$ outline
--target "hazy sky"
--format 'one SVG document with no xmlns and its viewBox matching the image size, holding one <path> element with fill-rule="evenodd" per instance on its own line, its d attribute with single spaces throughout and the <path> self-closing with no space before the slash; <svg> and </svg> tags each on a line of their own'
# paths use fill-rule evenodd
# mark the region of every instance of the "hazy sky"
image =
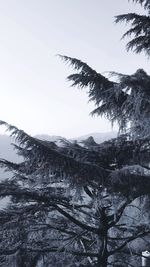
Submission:
<svg viewBox="0 0 150 267">
<path fill-rule="evenodd" d="M 66 76 L 71 73 L 71 69 L 61 62 L 59 58 L 54 55 L 58 54 L 62 54 L 78 58 L 86 62 L 99 72 L 110 71 L 117 71 L 125 73 L 133 73 L 139 68 L 143 68 L 149 72 L 149 63 L 145 56 L 125 52 L 125 42 L 120 40 L 122 34 L 126 29 L 124 25 L 115 25 L 113 17 L 118 14 L 134 11 L 141 11 L 138 5 L 129 4 L 127 0 L 0 0 L 0 119 L 4 120 L 19 127 L 31 134 L 39 134 L 43 133 L 59 135 L 67 137 L 74 137 L 93 132 L 103 132 L 111 130 L 111 126 L 104 119 L 98 118 L 92 118 L 88 115 L 94 106 L 88 103 L 88 99 L 85 93 L 75 88 L 71 88 L 66 80 Z"/>
</svg>

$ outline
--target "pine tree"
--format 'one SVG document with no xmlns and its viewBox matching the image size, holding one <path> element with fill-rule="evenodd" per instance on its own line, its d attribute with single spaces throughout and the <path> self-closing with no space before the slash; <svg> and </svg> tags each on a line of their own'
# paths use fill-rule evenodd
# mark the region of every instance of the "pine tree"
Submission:
<svg viewBox="0 0 150 267">
<path fill-rule="evenodd" d="M 150 193 L 150 179 L 149 156 L 150 152 L 149 119 L 150 112 L 149 101 L 150 76 L 142 69 L 137 70 L 133 75 L 127 75 L 112 73 L 117 78 L 115 82 L 96 72 L 85 63 L 73 58 L 61 56 L 63 60 L 71 64 L 76 72 L 68 77 L 72 84 L 81 88 L 87 88 L 90 101 L 94 101 L 95 107 L 91 114 L 104 116 L 113 123 L 117 122 L 119 126 L 119 137 L 98 145 L 91 137 L 80 144 L 70 142 L 66 140 L 61 140 L 62 145 L 32 137 L 16 127 L 1 120 L 0 124 L 5 126 L 14 140 L 14 147 L 19 155 L 24 158 L 20 164 L 1 159 L 0 164 L 3 169 L 13 172 L 13 176 L 0 183 L 0 198 L 10 196 L 10 201 L 6 209 L 0 211 L 0 266 L 21 266 L 25 267 L 52 266 L 94 266 L 98 267 L 117 266 L 137 266 L 136 257 L 141 257 L 140 253 L 134 249 L 134 244 L 129 251 L 128 245 L 138 239 L 147 237 L 150 233 L 148 217 L 144 219 L 142 208 L 137 215 L 141 214 L 142 221 L 137 221 L 136 214 L 140 207 L 135 207 L 135 201 L 139 200 Z M 149 1 L 140 0 L 135 2 L 142 4 L 146 10 L 149 10 Z M 134 212 L 133 218 L 129 218 L 129 210 Z M 139 43 L 134 43 L 137 48 Z M 149 53 L 149 48 L 145 49 Z"/>
</svg>

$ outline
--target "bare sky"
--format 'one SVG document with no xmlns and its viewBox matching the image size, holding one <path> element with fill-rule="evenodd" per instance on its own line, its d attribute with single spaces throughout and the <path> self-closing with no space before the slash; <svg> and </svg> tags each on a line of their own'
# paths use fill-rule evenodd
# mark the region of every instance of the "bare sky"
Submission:
<svg viewBox="0 0 150 267">
<path fill-rule="evenodd" d="M 103 119 L 99 118 L 91 118 L 89 114 L 93 107 L 92 104 L 88 104 L 88 99 L 85 93 L 79 90 L 70 87 L 66 80 L 66 76 L 72 71 L 67 66 L 60 61 L 56 54 L 62 54 L 78 58 L 86 62 L 99 72 L 110 71 L 115 71 L 132 74 L 139 68 L 144 68 L 148 73 L 149 69 L 149 63 L 144 55 L 137 55 L 125 52 L 125 41 L 120 41 L 121 36 L 126 29 L 124 25 L 115 25 L 113 17 L 118 14 L 134 11 L 141 11 L 140 6 L 131 4 L 126 0 L 0 0 L 0 119 L 4 120 L 21 128 L 31 134 L 39 134 L 44 133 L 52 135 L 59 135 L 67 137 L 74 137 L 93 132 L 103 132 L 111 130 L 111 125 Z"/>
</svg>

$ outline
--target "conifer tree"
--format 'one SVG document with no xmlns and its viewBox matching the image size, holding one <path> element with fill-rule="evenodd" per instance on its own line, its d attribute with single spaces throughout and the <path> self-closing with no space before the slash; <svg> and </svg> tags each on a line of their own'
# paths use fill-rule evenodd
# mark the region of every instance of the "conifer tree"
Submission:
<svg viewBox="0 0 150 267">
<path fill-rule="evenodd" d="M 1 159 L 0 164 L 3 169 L 13 172 L 13 176 L 0 183 L 0 193 L 1 199 L 9 195 L 10 201 L 6 209 L 0 211 L 0 262 L 1 266 L 29 267 L 64 266 L 72 267 L 83 266 L 105 267 L 110 266 L 137 266 L 137 260 L 141 258 L 140 249 L 136 250 L 133 241 L 148 237 L 150 233 L 149 222 L 149 213 L 146 218 L 142 210 L 135 206 L 137 200 L 150 195 L 150 170 L 149 166 L 150 142 L 149 130 L 150 120 L 150 96 L 149 92 L 150 84 L 150 76 L 142 69 L 137 70 L 133 75 L 127 75 L 111 73 L 117 77 L 116 82 L 105 77 L 91 68 L 85 63 L 79 60 L 61 55 L 62 59 L 72 65 L 76 73 L 71 74 L 68 79 L 75 86 L 88 89 L 89 100 L 94 102 L 95 108 L 92 114 L 104 116 L 113 123 L 118 122 L 120 132 L 117 138 L 98 145 L 91 137 L 80 144 L 70 142 L 66 140 L 61 140 L 61 147 L 54 142 L 50 142 L 33 137 L 18 128 L 3 121 L 0 124 L 6 127 L 14 139 L 14 147 L 19 155 L 23 157 L 22 163 L 16 163 Z M 135 52 L 145 51 L 149 52 L 145 45 L 139 48 L 139 42 L 133 42 L 128 48 L 136 48 Z M 117 17 L 117 21 L 122 21 L 128 17 L 127 21 L 134 21 L 137 26 L 137 17 L 133 16 L 121 15 L 122 17 Z M 136 0 L 147 10 L 149 15 L 149 0 Z M 133 32 L 139 35 L 143 34 L 148 39 L 147 32 L 143 29 L 137 32 L 137 27 Z M 137 221 L 137 209 L 143 220 Z M 129 210 L 134 211 L 133 218 L 129 218 Z"/>
</svg>

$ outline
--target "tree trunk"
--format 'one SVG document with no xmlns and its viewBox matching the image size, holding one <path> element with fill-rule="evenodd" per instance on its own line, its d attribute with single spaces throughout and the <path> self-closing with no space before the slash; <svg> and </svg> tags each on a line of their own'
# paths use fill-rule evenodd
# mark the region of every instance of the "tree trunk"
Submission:
<svg viewBox="0 0 150 267">
<path fill-rule="evenodd" d="M 108 252 L 107 248 L 108 242 L 108 228 L 109 230 L 108 224 L 108 220 L 106 212 L 106 208 L 103 208 L 99 209 L 99 210 L 101 217 L 100 226 L 100 230 L 99 237 L 102 243 L 99 253 L 97 267 L 107 267 L 108 259 Z"/>
<path fill-rule="evenodd" d="M 105 254 L 103 258 L 102 256 L 98 261 L 98 263 L 97 267 L 107 267 L 107 254 L 105 257 Z"/>
<path fill-rule="evenodd" d="M 108 258 L 107 243 L 107 232 L 106 232 L 102 242 L 103 242 L 102 245 L 102 247 L 99 254 L 97 267 L 107 267 Z"/>
</svg>

